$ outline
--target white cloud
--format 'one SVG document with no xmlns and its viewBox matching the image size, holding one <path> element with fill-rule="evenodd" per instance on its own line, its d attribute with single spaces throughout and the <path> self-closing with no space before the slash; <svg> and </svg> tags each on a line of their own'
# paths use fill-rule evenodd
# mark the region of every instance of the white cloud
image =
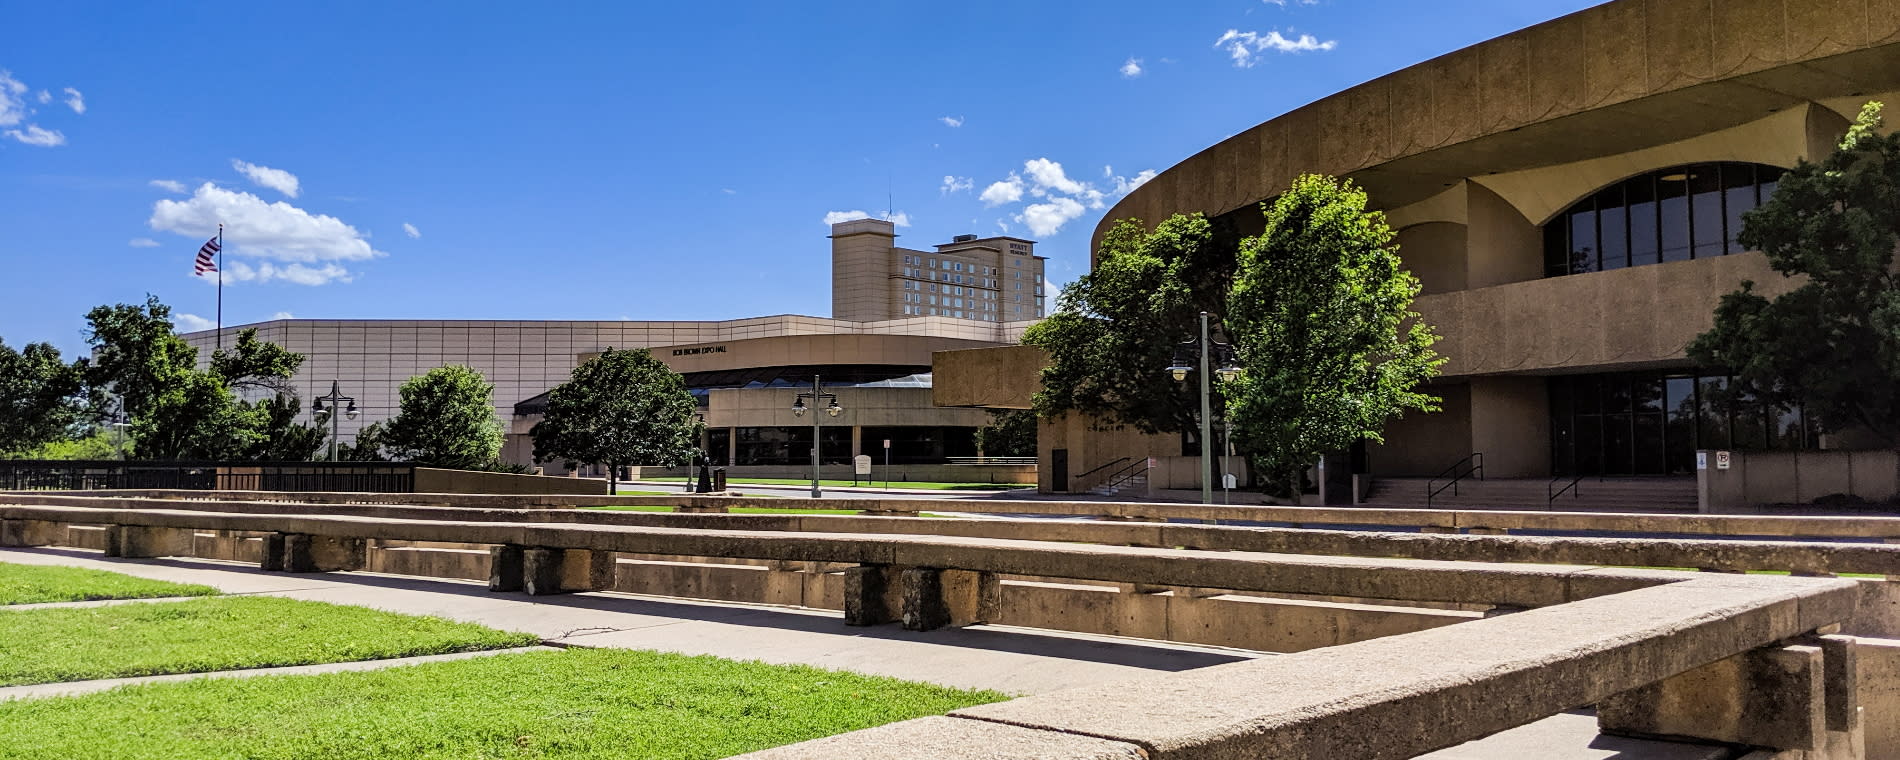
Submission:
<svg viewBox="0 0 1900 760">
<path fill-rule="evenodd" d="M 1112 178 L 1115 195 L 1119 196 L 1126 195 L 1154 178 L 1158 173 L 1151 169 L 1142 171 L 1132 178 L 1117 176 Z"/>
<path fill-rule="evenodd" d="M 290 198 L 297 198 L 300 192 L 300 181 L 295 175 L 287 171 L 249 163 L 233 158 L 232 163 L 233 168 L 250 180 L 255 185 L 274 190 Z"/>
<path fill-rule="evenodd" d="M 1138 77 L 1145 72 L 1142 65 L 1142 59 L 1130 57 L 1119 69 L 1120 74 L 1125 78 L 1133 78 Z"/>
<path fill-rule="evenodd" d="M 175 180 L 155 179 L 147 183 L 152 187 L 178 194 L 183 194 L 187 192 L 187 188 L 181 183 Z"/>
<path fill-rule="evenodd" d="M 281 265 L 265 262 L 254 266 L 243 261 L 226 262 L 226 279 L 240 282 L 280 280 L 309 285 L 351 280 L 354 275 L 337 262 L 369 260 L 386 254 L 371 247 L 362 232 L 332 216 L 311 213 L 282 201 L 268 202 L 251 193 L 225 189 L 208 182 L 200 186 L 189 199 L 156 201 L 148 225 L 155 230 L 171 232 L 197 240 L 216 233 L 219 222 L 225 223 L 227 253 L 234 256 L 272 259 L 290 263 Z"/>
<path fill-rule="evenodd" d="M 1309 33 L 1290 38 L 1283 35 L 1276 29 L 1263 34 L 1251 31 L 1243 32 L 1230 28 L 1214 44 L 1214 48 L 1227 50 L 1236 68 L 1250 68 L 1258 62 L 1258 54 L 1270 51 L 1283 53 L 1322 52 L 1336 49 L 1337 41 L 1321 41 Z"/>
<path fill-rule="evenodd" d="M 911 220 L 907 212 L 900 211 L 880 215 L 876 215 L 860 210 L 836 211 L 828 212 L 824 218 L 824 224 L 828 226 L 861 219 L 880 219 L 889 221 L 896 227 L 911 227 Z"/>
<path fill-rule="evenodd" d="M 962 178 L 951 175 L 946 175 L 943 180 L 940 190 L 942 194 L 947 194 L 965 191 L 972 190 L 974 186 L 974 182 L 972 178 L 963 177 Z"/>
<path fill-rule="evenodd" d="M 995 223 L 1003 235 L 1008 235 L 1011 229 L 1008 223 L 998 218 Z"/>
<path fill-rule="evenodd" d="M 1289 4 L 1289 0 L 1263 0 L 1264 3 L 1284 8 Z M 1317 5 L 1320 0 L 1293 0 L 1299 5 Z"/>
<path fill-rule="evenodd" d="M 962 126 L 965 122 L 965 118 L 961 116 L 955 117 L 947 116 L 939 117 L 939 121 L 952 128 L 957 128 Z"/>
<path fill-rule="evenodd" d="M 979 195 L 979 199 L 987 206 L 991 207 L 1020 201 L 1024 192 L 1024 184 L 1021 178 L 1015 173 L 1011 173 L 1007 179 L 993 183 L 989 186 Z"/>
<path fill-rule="evenodd" d="M 409 238 L 414 239 L 420 238 L 421 234 L 416 226 L 410 223 L 405 222 L 401 225 L 404 232 Z"/>
<path fill-rule="evenodd" d="M 216 325 L 212 320 L 188 313 L 174 313 L 171 320 L 176 328 L 183 333 L 196 332 L 214 329 Z"/>
<path fill-rule="evenodd" d="M 277 311 L 269 319 L 276 320 L 286 320 L 295 318 L 293 314 L 287 311 Z"/>
<path fill-rule="evenodd" d="M 729 195 L 734 195 L 739 194 L 737 190 L 730 188 L 722 188 L 722 193 Z"/>
<path fill-rule="evenodd" d="M 1112 165 L 1104 165 L 1103 176 L 1105 178 L 1109 178 L 1113 176 L 1113 172 Z"/>
<path fill-rule="evenodd" d="M 128 241 L 128 245 L 137 248 L 150 248 L 159 247 L 160 243 L 150 238 L 141 237 L 132 239 Z"/>
<path fill-rule="evenodd" d="M 71 87 L 65 87 L 62 92 L 67 96 L 65 104 L 77 114 L 84 114 L 87 109 L 83 96 L 79 91 Z M 40 101 L 45 104 L 46 100 L 43 99 Z"/>
<path fill-rule="evenodd" d="M 1048 190 L 1063 194 L 1076 194 L 1085 192 L 1088 186 L 1067 177 L 1061 164 L 1045 158 L 1039 158 L 1025 162 L 1024 171 L 1032 179 L 1037 189 Z"/>
<path fill-rule="evenodd" d="M 42 147 L 52 147 L 65 144 L 66 140 L 64 134 L 56 130 L 48 130 L 35 125 L 27 125 L 24 131 L 16 129 L 6 130 L 0 134 L 18 141 L 24 144 Z"/>
<path fill-rule="evenodd" d="M 53 96 L 49 91 L 41 90 L 36 97 L 37 101 L 41 104 L 47 104 L 51 102 Z"/>
<path fill-rule="evenodd" d="M 1032 234 L 1043 237 L 1055 234 L 1068 222 L 1078 218 L 1086 212 L 1084 205 L 1076 200 L 1065 197 L 1056 197 L 1045 203 L 1036 203 L 1025 207 L 1021 213 L 1015 216 L 1015 220 L 1026 225 Z"/>
<path fill-rule="evenodd" d="M 25 85 L 12 77 L 9 71 L 0 70 L 0 126 L 13 126 L 22 122 L 29 114 L 23 96 L 27 89 Z"/>
<path fill-rule="evenodd" d="M 317 268 L 299 262 L 280 266 L 271 262 L 263 262 L 255 266 L 239 261 L 231 261 L 225 267 L 225 280 L 235 282 L 267 282 L 273 280 L 282 280 L 296 284 L 318 286 L 338 281 L 347 283 L 353 280 L 353 274 L 343 267 L 334 263 L 327 263 Z"/>
</svg>

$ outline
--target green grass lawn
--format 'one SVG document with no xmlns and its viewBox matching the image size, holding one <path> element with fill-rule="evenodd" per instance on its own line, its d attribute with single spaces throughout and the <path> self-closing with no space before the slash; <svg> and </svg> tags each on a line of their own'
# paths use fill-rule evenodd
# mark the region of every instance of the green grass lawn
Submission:
<svg viewBox="0 0 1900 760">
<path fill-rule="evenodd" d="M 1031 488 L 1035 486 L 1028 484 L 952 483 L 944 482 L 890 481 L 888 487 L 895 489 L 952 490 L 1005 490 Z M 727 484 L 810 486 L 811 481 L 807 479 L 737 478 L 728 478 Z M 886 487 L 884 480 L 859 481 L 841 480 L 822 480 L 820 485 L 828 487 Z M 686 478 L 645 478 L 649 482 L 686 482 Z"/>
<path fill-rule="evenodd" d="M 514 647 L 538 643 L 537 637 L 438 618 L 404 615 L 363 608 L 278 598 L 234 596 L 172 602 L 137 603 L 97 607 L 20 610 L 0 610 L 0 686 L 108 678 L 366 660 Z"/>
<path fill-rule="evenodd" d="M 139 578 L 123 574 L 91 569 L 0 563 L 0 605 L 10 605 L 103 600 L 216 595 L 219 591 L 209 586 L 180 584 Z"/>
<path fill-rule="evenodd" d="M 88 758 L 188 760 L 214 758 L 371 760 L 385 758 L 514 758 L 708 760 L 1005 699 L 1002 693 L 969 691 L 800 666 L 781 666 L 641 651 L 572 649 L 568 651 L 504 655 L 381 670 L 306 676 L 278 676 L 130 686 L 85 696 L 0 702 L 0 758 Z"/>
</svg>

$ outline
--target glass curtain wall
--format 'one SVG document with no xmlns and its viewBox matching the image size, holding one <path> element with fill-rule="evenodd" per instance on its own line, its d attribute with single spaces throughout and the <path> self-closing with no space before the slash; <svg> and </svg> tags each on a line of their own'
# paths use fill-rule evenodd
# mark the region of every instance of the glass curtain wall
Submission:
<svg viewBox="0 0 1900 760">
<path fill-rule="evenodd" d="M 1766 165 L 1730 162 L 1678 166 L 1633 177 L 1606 188 L 1572 206 L 1544 226 L 1546 277 L 1552 277 L 1739 253 L 1743 249 L 1737 240 L 1742 228 L 1742 214 L 1770 198 L 1785 170 Z"/>
<path fill-rule="evenodd" d="M 1549 381 L 1553 472 L 1558 475 L 1693 475 L 1696 449 L 1813 449 L 1816 436 L 1800 409 L 1774 406 L 1732 389 L 1728 375 L 1651 372 L 1550 377 Z"/>
</svg>

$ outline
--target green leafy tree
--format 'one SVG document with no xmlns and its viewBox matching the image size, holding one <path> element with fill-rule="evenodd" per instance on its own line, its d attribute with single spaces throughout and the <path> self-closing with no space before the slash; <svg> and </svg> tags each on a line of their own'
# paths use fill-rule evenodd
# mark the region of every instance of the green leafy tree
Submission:
<svg viewBox="0 0 1900 760">
<path fill-rule="evenodd" d="M 1281 474 L 1296 495 L 1298 474 L 1325 452 L 1342 450 L 1361 440 L 1381 441 L 1384 425 L 1409 410 L 1436 411 L 1439 399 L 1416 390 L 1443 362 L 1431 348 L 1437 336 L 1409 309 L 1420 285 L 1401 265 L 1393 234 L 1380 212 L 1367 210 L 1367 195 L 1351 183 L 1307 174 L 1265 209 L 1265 233 L 1242 242 L 1225 322 L 1245 373 L 1228 388 L 1236 443 L 1264 473 Z"/>
<path fill-rule="evenodd" d="M 688 463 L 696 450 L 699 426 L 694 417 L 697 407 L 681 376 L 644 349 L 609 350 L 575 368 L 569 380 L 550 390 L 546 415 L 532 430 L 535 460 L 603 464 L 609 468 L 612 487 L 617 490 L 619 469 L 633 465 L 674 466 Z"/>
<path fill-rule="evenodd" d="M 1189 387 L 1166 380 L 1161 370 L 1169 365 L 1180 342 L 1196 332 L 1199 311 L 1222 313 L 1234 269 L 1234 248 L 1220 241 L 1214 226 L 1201 216 L 1175 215 L 1149 233 L 1140 219 L 1121 220 L 1104 235 L 1096 266 L 1062 291 L 1055 314 L 1027 330 L 1022 341 L 1046 351 L 1050 364 L 1041 372 L 1042 387 L 1033 397 L 1034 412 L 1046 418 L 1073 411 L 1086 415 L 1103 427 L 1128 425 L 1148 433 L 1194 430 L 1199 397 Z"/>
<path fill-rule="evenodd" d="M 360 432 L 353 456 L 360 459 L 384 459 L 455 469 L 488 470 L 497 468 L 504 436 L 492 402 L 493 385 L 479 372 L 465 365 L 448 365 L 407 380 L 399 389 L 400 409 L 397 415 L 368 430 L 368 441 Z"/>
<path fill-rule="evenodd" d="M 96 410 L 116 406 L 131 420 L 132 455 L 138 459 L 308 460 L 323 443 L 323 429 L 294 421 L 300 405 L 287 384 L 305 358 L 257 338 L 255 330 L 241 330 L 232 349 L 213 352 L 206 370 L 196 369 L 198 351 L 173 332 L 170 308 L 151 295 L 144 304 L 100 306 L 88 312 L 88 341 L 94 348 L 82 371 Z M 239 392 L 258 397 L 256 401 L 240 398 Z"/>
<path fill-rule="evenodd" d="M 1737 376 L 1734 390 L 1783 406 L 1803 405 L 1810 419 L 1827 431 L 1864 430 L 1892 446 L 1900 445 L 1900 278 L 1893 259 L 1900 242 L 1900 134 L 1879 135 L 1882 103 L 1866 106 L 1835 151 L 1817 164 L 1803 161 L 1782 177 L 1775 195 L 1743 217 L 1742 245 L 1765 253 L 1772 267 L 1783 276 L 1806 278 L 1800 285 L 1771 301 L 1754 291 L 1753 281 L 1723 297 L 1714 315 L 1714 326 L 1691 343 L 1687 355 L 1702 366 L 1727 368 Z"/>
<path fill-rule="evenodd" d="M 1 458 L 32 460 L 111 460 L 120 458 L 120 449 L 122 442 L 117 433 L 101 429 L 88 429 L 82 434 L 71 438 L 49 441 L 34 447 L 8 454 Z"/>
<path fill-rule="evenodd" d="M 67 440 L 79 418 L 78 398 L 82 388 L 82 377 L 78 367 L 64 362 L 57 348 L 45 343 L 30 343 L 17 351 L 0 340 L 0 452 L 15 452 Z"/>
<path fill-rule="evenodd" d="M 986 456 L 998 456 L 1013 457 L 1036 456 L 1038 416 L 1031 410 L 1010 410 L 1004 411 L 990 410 L 990 424 L 976 429 L 975 442 L 980 453 Z"/>
</svg>

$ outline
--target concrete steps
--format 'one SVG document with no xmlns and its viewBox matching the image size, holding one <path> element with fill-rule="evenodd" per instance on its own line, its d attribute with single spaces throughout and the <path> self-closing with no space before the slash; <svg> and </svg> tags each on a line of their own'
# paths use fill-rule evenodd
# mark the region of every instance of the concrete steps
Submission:
<svg viewBox="0 0 1900 760">
<path fill-rule="evenodd" d="M 1143 471 L 1117 483 L 1101 485 L 1091 489 L 1090 493 L 1100 496 L 1111 497 L 1122 493 L 1139 494 L 1144 495 L 1148 493 L 1148 475 Z"/>
<path fill-rule="evenodd" d="M 1455 493 L 1448 489 L 1427 500 L 1430 483 L 1428 478 L 1377 478 L 1365 500 L 1367 506 L 1408 507 L 1602 511 L 1606 510 L 1693 511 L 1697 509 L 1696 481 L 1692 478 L 1672 477 L 1593 477 L 1584 479 L 1553 502 L 1548 498 L 1552 482 L 1547 478 L 1467 480 L 1458 483 Z M 1557 483 L 1557 489 L 1568 484 L 1568 480 Z"/>
</svg>

